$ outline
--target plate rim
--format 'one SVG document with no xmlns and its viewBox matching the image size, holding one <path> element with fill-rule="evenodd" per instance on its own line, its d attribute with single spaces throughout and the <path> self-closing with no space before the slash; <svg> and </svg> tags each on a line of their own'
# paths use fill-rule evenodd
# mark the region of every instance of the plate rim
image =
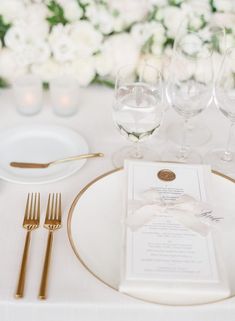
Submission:
<svg viewBox="0 0 235 321">
<path fill-rule="evenodd" d="M 5 128 L 0 130 L 0 137 L 3 136 L 8 133 L 15 132 L 16 130 L 20 130 L 25 129 L 26 132 L 28 130 L 27 129 L 36 131 L 40 128 L 46 128 L 50 129 L 50 128 L 58 130 L 62 129 L 72 133 L 78 136 L 78 138 L 82 140 L 85 144 L 87 149 L 87 152 L 89 152 L 89 145 L 87 141 L 81 133 L 70 127 L 58 124 L 44 123 L 39 123 L 41 122 L 34 124 L 27 124 L 27 126 L 23 124 L 18 124 L 15 126 L 9 126 Z M 84 166 L 87 161 L 86 159 L 83 160 L 84 164 L 79 168 L 75 168 L 68 174 L 63 175 L 55 178 L 47 178 L 36 181 L 34 180 L 30 181 L 23 179 L 17 179 L 15 175 L 14 178 L 10 178 L 4 174 L 5 170 L 0 167 L 0 179 L 1 179 L 7 182 L 25 185 L 31 184 L 35 185 L 52 183 L 66 178 L 72 175 L 78 171 L 78 170 Z"/>
<path fill-rule="evenodd" d="M 216 300 L 210 302 L 190 304 L 176 304 L 158 303 L 154 301 L 143 299 L 133 295 L 127 293 L 121 292 L 116 288 L 111 285 L 105 281 L 93 272 L 81 257 L 79 253 L 79 249 L 75 246 L 75 242 L 72 236 L 71 224 L 74 210 L 79 200 L 86 191 L 93 185 L 97 182 L 108 176 L 120 171 L 123 170 L 123 166 L 122 168 L 116 168 L 100 175 L 92 180 L 81 189 L 75 197 L 69 209 L 67 220 L 67 234 L 70 244 L 75 255 L 84 268 L 93 276 L 102 283 L 117 292 L 125 296 L 130 297 L 143 302 L 160 305 L 164 306 L 179 307 L 202 306 L 227 301 L 235 297 L 235 294 L 225 298 Z M 235 183 L 235 179 L 220 172 L 215 170 L 211 170 L 212 173 L 234 183 Z"/>
</svg>

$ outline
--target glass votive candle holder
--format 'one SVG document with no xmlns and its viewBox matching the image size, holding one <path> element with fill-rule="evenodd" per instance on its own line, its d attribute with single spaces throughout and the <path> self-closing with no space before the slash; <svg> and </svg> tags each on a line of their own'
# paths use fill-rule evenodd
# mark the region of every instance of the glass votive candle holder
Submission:
<svg viewBox="0 0 235 321">
<path fill-rule="evenodd" d="M 16 107 L 19 112 L 24 115 L 32 115 L 36 114 L 40 111 L 42 107 L 43 97 L 43 88 L 41 79 L 35 75 L 25 75 L 17 78 L 13 83 L 13 90 L 15 101 Z"/>
<path fill-rule="evenodd" d="M 53 110 L 57 115 L 64 116 L 70 116 L 76 113 L 78 109 L 79 88 L 78 83 L 75 78 L 69 77 L 58 77 L 60 78 L 53 79 L 50 83 L 50 97 Z"/>
</svg>

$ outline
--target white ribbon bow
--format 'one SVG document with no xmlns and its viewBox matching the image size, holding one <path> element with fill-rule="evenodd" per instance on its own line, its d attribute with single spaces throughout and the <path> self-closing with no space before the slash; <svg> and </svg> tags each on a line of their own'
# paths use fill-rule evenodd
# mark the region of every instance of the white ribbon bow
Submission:
<svg viewBox="0 0 235 321">
<path fill-rule="evenodd" d="M 212 210 L 209 205 L 203 202 L 199 202 L 192 197 L 185 194 L 181 196 L 175 200 L 165 200 L 156 189 L 151 189 L 143 192 L 143 199 L 139 201 L 131 201 L 129 204 L 129 210 L 134 214 L 129 214 L 127 218 L 126 223 L 133 231 L 141 227 L 150 221 L 155 217 L 159 215 L 166 214 L 172 214 L 176 218 L 178 222 L 182 223 L 185 227 L 190 229 L 195 232 L 199 233 L 200 235 L 205 236 L 208 234 L 210 228 L 207 224 L 201 221 L 206 215 L 212 212 Z"/>
</svg>

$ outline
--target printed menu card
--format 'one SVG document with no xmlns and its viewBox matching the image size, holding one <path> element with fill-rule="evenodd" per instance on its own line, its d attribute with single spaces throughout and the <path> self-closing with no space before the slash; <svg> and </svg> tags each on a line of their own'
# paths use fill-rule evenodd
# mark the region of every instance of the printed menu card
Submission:
<svg viewBox="0 0 235 321">
<path fill-rule="evenodd" d="M 125 215 L 123 220 L 124 232 L 123 258 L 121 272 L 120 291 L 146 298 L 153 301 L 157 298 L 166 303 L 182 304 L 186 301 L 190 303 L 202 303 L 207 300 L 217 300 L 229 296 L 230 293 L 225 270 L 220 253 L 219 254 L 212 232 L 213 228 L 210 224 L 219 219 L 218 214 L 213 212 L 211 205 L 213 197 L 211 190 L 211 169 L 205 165 L 192 165 L 168 163 L 155 163 L 129 160 L 125 164 L 126 186 Z M 192 299 L 189 294 L 193 295 Z"/>
</svg>

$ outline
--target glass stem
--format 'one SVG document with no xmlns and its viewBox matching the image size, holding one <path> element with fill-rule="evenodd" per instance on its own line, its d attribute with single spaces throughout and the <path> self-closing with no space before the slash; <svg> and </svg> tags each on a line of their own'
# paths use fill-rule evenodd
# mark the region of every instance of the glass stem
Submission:
<svg viewBox="0 0 235 321">
<path fill-rule="evenodd" d="M 233 158 L 231 148 L 232 140 L 232 136 L 235 123 L 235 122 L 231 122 L 231 123 L 228 136 L 225 152 L 223 153 L 222 160 L 228 162 L 232 161 Z"/>
<path fill-rule="evenodd" d="M 137 141 L 136 143 L 135 141 L 134 148 L 134 158 L 141 159 L 143 157 L 140 146 L 139 141 Z"/>
<path fill-rule="evenodd" d="M 178 158 L 183 161 L 187 159 L 189 151 L 190 150 L 188 144 L 187 145 L 187 140 L 188 134 L 187 136 L 189 125 L 189 119 L 185 118 L 184 121 L 183 128 L 183 132 L 181 146 L 179 152 Z"/>
</svg>

